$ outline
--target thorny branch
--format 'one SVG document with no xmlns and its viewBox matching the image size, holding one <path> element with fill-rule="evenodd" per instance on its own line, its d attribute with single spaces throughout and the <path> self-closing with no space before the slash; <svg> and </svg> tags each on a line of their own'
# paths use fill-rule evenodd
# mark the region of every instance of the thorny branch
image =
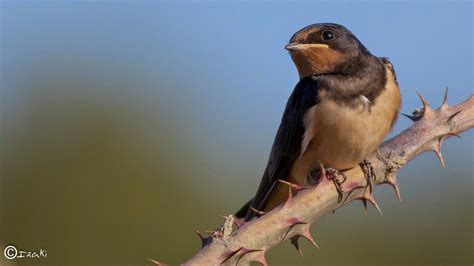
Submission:
<svg viewBox="0 0 474 266">
<path fill-rule="evenodd" d="M 285 182 L 289 188 L 298 191 L 295 196 L 290 195 L 285 203 L 256 219 L 245 223 L 238 222 L 230 215 L 226 217 L 226 222 L 217 230 L 206 237 L 196 232 L 202 242 L 202 248 L 196 255 L 184 263 L 184 265 L 247 265 L 251 262 L 257 262 L 266 266 L 265 252 L 284 241 L 289 240 L 296 248 L 300 252 L 298 241 L 302 237 L 318 248 L 310 232 L 310 225 L 320 217 L 332 212 L 353 200 L 361 200 L 366 207 L 368 202 L 380 212 L 379 208 L 368 187 L 368 183 L 360 166 L 346 172 L 347 181 L 342 184 L 344 201 L 339 201 L 337 192 L 331 180 L 322 177 L 318 185 L 308 188 Z M 423 107 L 414 111 L 412 115 L 405 115 L 415 122 L 414 124 L 393 138 L 384 142 L 379 149 L 368 158 L 375 171 L 376 177 L 372 185 L 389 184 L 393 189 L 400 200 L 400 194 L 396 178 L 397 171 L 420 153 L 432 150 L 436 155 L 444 167 L 445 163 L 441 151 L 441 144 L 446 139 L 474 127 L 474 98 L 472 94 L 466 101 L 453 106 L 448 106 L 447 91 L 442 105 L 436 110 L 431 108 L 426 100 L 419 94 Z M 326 174 L 323 167 L 320 174 L 324 177 Z M 232 224 L 236 225 L 234 231 Z"/>
</svg>

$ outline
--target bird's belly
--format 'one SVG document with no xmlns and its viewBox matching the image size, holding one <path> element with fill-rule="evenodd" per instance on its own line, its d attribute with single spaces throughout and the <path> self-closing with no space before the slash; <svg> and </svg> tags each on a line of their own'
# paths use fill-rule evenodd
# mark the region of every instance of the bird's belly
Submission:
<svg viewBox="0 0 474 266">
<path fill-rule="evenodd" d="M 375 104 L 369 109 L 367 106 L 344 106 L 331 101 L 325 101 L 316 105 L 309 110 L 305 118 L 306 130 L 303 141 L 301 157 L 296 160 L 291 169 L 289 179 L 300 184 L 306 184 L 308 173 L 313 170 L 318 169 L 321 162 L 326 168 L 332 168 L 340 170 L 349 169 L 356 166 L 376 149 L 383 140 L 384 136 L 389 132 L 393 121 L 397 115 L 398 106 L 389 107 L 381 103 Z"/>
<path fill-rule="evenodd" d="M 317 127 L 317 135 L 313 138 L 303 156 L 309 161 L 320 162 L 326 167 L 337 169 L 348 169 L 357 165 L 365 158 L 374 151 L 390 128 L 389 122 L 385 125 L 377 124 L 376 117 L 365 111 L 356 110 L 351 112 L 341 111 L 319 120 Z"/>
</svg>

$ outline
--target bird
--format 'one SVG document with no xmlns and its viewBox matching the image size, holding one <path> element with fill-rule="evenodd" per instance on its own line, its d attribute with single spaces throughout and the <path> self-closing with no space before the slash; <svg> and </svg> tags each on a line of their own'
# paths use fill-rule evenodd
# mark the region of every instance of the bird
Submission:
<svg viewBox="0 0 474 266">
<path fill-rule="evenodd" d="M 288 197 L 288 187 L 278 180 L 282 180 L 302 186 L 317 185 L 318 181 L 315 175 L 322 165 L 333 173 L 346 171 L 358 166 L 370 177 L 370 163 L 365 160 L 370 154 L 376 151 L 385 137 L 391 130 L 398 116 L 401 103 L 401 95 L 394 68 L 388 58 L 374 56 L 359 40 L 355 35 L 344 26 L 333 23 L 318 23 L 304 27 L 293 34 L 285 48 L 289 53 L 299 75 L 299 80 L 289 98 L 273 143 L 267 164 L 255 196 L 250 200 L 235 214 L 236 218 L 248 220 L 271 210 L 285 201 Z M 340 186 L 335 182 L 338 193 L 342 193 Z"/>
</svg>

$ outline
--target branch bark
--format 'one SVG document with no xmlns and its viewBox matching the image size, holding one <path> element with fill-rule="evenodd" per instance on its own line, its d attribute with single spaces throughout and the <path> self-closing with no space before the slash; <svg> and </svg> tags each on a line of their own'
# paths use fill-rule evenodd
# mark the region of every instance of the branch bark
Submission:
<svg viewBox="0 0 474 266">
<path fill-rule="evenodd" d="M 241 224 L 235 221 L 231 215 L 226 217 L 226 221 L 222 227 L 206 237 L 197 232 L 202 241 L 202 249 L 194 256 L 183 264 L 188 265 L 246 265 L 253 261 L 266 265 L 265 252 L 280 243 L 288 239 L 299 250 L 298 239 L 303 238 L 318 247 L 310 234 L 309 226 L 319 218 L 343 206 L 353 200 L 362 200 L 366 207 L 368 202 L 380 211 L 368 187 L 368 183 L 361 168 L 357 167 L 348 171 L 346 175 L 348 179 L 342 185 L 344 192 L 342 203 L 338 201 L 338 194 L 331 180 L 321 177 L 321 182 L 316 186 L 304 188 L 288 183 L 289 189 L 293 189 L 298 191 L 294 198 L 290 196 L 286 202 L 273 210 L 254 220 Z M 447 89 L 442 106 L 435 110 L 431 108 L 426 100 L 419 94 L 423 107 L 407 117 L 413 120 L 414 124 L 393 138 L 384 142 L 380 147 L 378 152 L 373 153 L 368 159 L 373 167 L 376 175 L 373 185 L 388 184 L 394 188 L 396 195 L 400 198 L 396 177 L 397 172 L 408 162 L 421 153 L 427 151 L 434 151 L 444 167 L 444 161 L 441 151 L 441 144 L 446 139 L 474 127 L 474 99 L 473 95 L 463 102 L 453 106 L 447 106 Z M 238 224 L 237 229 L 233 231 L 232 224 Z M 326 176 L 322 168 L 322 177 Z"/>
</svg>

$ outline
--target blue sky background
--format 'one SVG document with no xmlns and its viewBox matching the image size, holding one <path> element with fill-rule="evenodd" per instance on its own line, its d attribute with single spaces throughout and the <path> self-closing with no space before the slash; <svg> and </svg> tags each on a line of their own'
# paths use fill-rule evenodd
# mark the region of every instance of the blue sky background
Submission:
<svg viewBox="0 0 474 266">
<path fill-rule="evenodd" d="M 343 24 L 353 32 L 373 54 L 389 58 L 395 67 L 403 98 L 402 112 L 408 113 L 421 105 L 414 91 L 419 91 L 435 106 L 441 103 L 445 87 L 449 86 L 451 103 L 459 102 L 471 95 L 473 86 L 473 3 L 469 1 L 431 2 L 426 1 L 374 2 L 204 2 L 18 1 L 2 1 L 0 15 L 1 133 L 0 243 L 19 242 L 28 247 L 46 243 L 63 255 L 75 248 L 84 249 L 97 236 L 97 247 L 112 254 L 121 249 L 106 239 L 115 239 L 118 231 L 122 232 L 124 242 L 136 237 L 143 245 L 131 242 L 138 249 L 123 253 L 123 262 L 142 263 L 141 257 L 161 258 L 175 263 L 189 256 L 196 248 L 188 233 L 195 227 L 216 226 L 217 215 L 233 212 L 254 193 L 264 167 L 286 101 L 298 79 L 297 73 L 284 46 L 295 31 L 311 23 L 330 22 Z M 379 230 L 391 222 L 403 225 L 394 231 L 405 236 L 400 242 L 410 242 L 411 228 L 426 228 L 426 234 L 415 246 L 401 251 L 403 255 L 391 259 L 399 263 L 418 263 L 421 255 L 433 255 L 433 261 L 451 263 L 453 258 L 472 262 L 472 215 L 462 216 L 461 211 L 472 209 L 473 143 L 472 133 L 467 133 L 462 140 L 448 141 L 444 148 L 448 169 L 442 170 L 432 154 L 423 155 L 401 172 L 402 192 L 408 199 L 400 207 L 386 190 L 379 191 L 389 215 L 376 221 Z M 340 217 L 329 217 L 323 232 L 328 232 L 325 247 L 330 250 L 297 260 L 304 264 L 316 261 L 342 263 L 364 263 L 362 249 L 344 259 L 331 260 L 338 242 L 328 236 L 344 230 L 332 225 L 363 211 L 353 204 Z M 462 240 L 453 243 L 452 253 L 441 258 L 434 255 L 431 239 L 435 232 L 463 226 Z M 50 227 L 43 235 L 22 221 L 12 229 L 12 220 L 23 221 L 28 217 L 15 208 L 38 201 L 49 204 L 46 212 L 35 212 L 34 218 L 46 225 L 56 224 L 58 231 Z M 105 209 L 127 221 L 107 232 Z M 104 262 L 101 255 L 84 251 L 73 263 Z M 461 224 L 453 224 L 449 216 L 427 229 L 425 217 L 435 220 L 448 211 Z M 287 246 L 273 253 L 274 262 L 285 262 L 286 253 L 296 256 Z M 185 247 L 171 244 L 165 247 L 153 241 L 159 238 L 171 242 L 172 238 L 184 239 Z M 98 216 L 97 223 L 92 222 L 81 230 L 73 226 L 72 220 L 85 221 Z M 447 202 L 464 202 L 457 213 L 439 197 L 445 192 Z M 80 240 L 70 246 L 59 245 L 66 233 Z M 401 116 L 392 134 L 409 126 L 411 122 Z M 179 210 L 185 210 L 195 215 L 193 221 L 183 222 Z M 178 223 L 184 231 L 177 236 L 166 231 Z M 370 235 L 363 223 L 354 238 Z M 52 217 L 76 217 L 70 221 L 59 222 Z M 386 254 L 369 262 L 380 264 Z M 162 214 L 166 209 L 168 223 L 163 224 Z M 174 196 L 177 204 L 171 211 L 170 201 Z M 446 207 L 439 209 L 426 208 L 434 204 Z M 453 187 L 446 188 L 447 178 Z M 95 233 L 106 231 L 102 238 Z M 371 246 L 376 239 L 368 237 Z M 64 257 L 55 258 L 64 263 Z"/>
</svg>

